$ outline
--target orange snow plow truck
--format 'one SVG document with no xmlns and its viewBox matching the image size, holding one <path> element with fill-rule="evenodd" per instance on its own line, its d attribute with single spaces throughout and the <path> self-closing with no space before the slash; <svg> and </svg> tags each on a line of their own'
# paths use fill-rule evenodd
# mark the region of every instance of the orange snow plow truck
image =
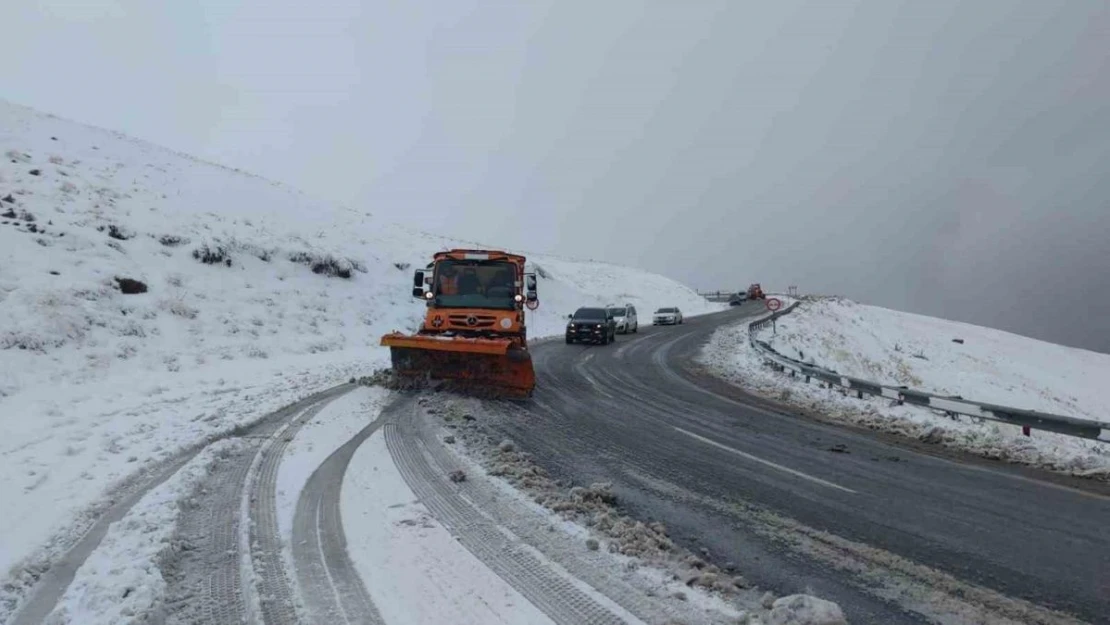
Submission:
<svg viewBox="0 0 1110 625">
<path fill-rule="evenodd" d="M 435 254 L 428 267 L 415 271 L 412 295 L 426 302 L 427 310 L 421 328 L 413 336 L 394 331 L 382 337 L 381 345 L 390 347 L 394 380 L 410 388 L 430 383 L 465 393 L 489 397 L 525 398 L 530 396 L 535 385 L 533 365 L 527 345 L 525 309 L 534 310 L 539 306 L 535 273 L 525 273 L 525 257 L 500 251 L 456 249 Z"/>
</svg>

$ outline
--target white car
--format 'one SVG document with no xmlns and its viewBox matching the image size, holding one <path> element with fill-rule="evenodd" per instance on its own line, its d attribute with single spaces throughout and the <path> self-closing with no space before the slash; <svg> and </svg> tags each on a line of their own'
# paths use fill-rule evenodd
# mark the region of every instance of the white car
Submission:
<svg viewBox="0 0 1110 625">
<path fill-rule="evenodd" d="M 634 333 L 638 333 L 638 319 L 636 310 L 634 306 L 630 304 L 622 305 L 612 305 L 606 306 L 614 317 L 616 322 L 616 331 L 621 334 Z"/>
<path fill-rule="evenodd" d="M 671 325 L 684 324 L 683 316 L 680 310 L 676 307 L 671 307 L 667 308 L 661 308 L 656 311 L 653 316 L 653 325 Z"/>
</svg>

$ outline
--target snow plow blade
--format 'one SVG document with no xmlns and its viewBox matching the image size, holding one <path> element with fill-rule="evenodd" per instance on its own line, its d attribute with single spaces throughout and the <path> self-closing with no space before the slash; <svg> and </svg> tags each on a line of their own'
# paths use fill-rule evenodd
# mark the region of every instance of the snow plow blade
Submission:
<svg viewBox="0 0 1110 625">
<path fill-rule="evenodd" d="M 520 399 L 530 397 L 535 384 L 534 372 L 529 352 L 515 345 L 507 339 L 420 336 L 391 333 L 382 337 L 381 345 L 390 347 L 394 379 L 401 388 L 438 388 L 486 398 L 513 398 Z"/>
</svg>

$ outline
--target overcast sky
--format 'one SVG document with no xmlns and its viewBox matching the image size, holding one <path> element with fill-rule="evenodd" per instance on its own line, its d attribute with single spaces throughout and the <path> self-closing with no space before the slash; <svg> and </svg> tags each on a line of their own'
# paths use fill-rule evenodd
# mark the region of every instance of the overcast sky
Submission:
<svg viewBox="0 0 1110 625">
<path fill-rule="evenodd" d="M 109 128 L 290 183 L 310 192 L 432 230 L 509 247 L 614 261 L 655 270 L 701 288 L 739 288 L 755 280 L 774 290 L 796 283 L 803 292 L 838 293 L 871 303 L 978 323 L 1110 352 L 1110 2 L 1081 0 L 627 1 L 321 0 L 151 2 L 147 0 L 0 2 L 5 60 L 0 67 L 0 96 L 62 116 Z"/>
</svg>

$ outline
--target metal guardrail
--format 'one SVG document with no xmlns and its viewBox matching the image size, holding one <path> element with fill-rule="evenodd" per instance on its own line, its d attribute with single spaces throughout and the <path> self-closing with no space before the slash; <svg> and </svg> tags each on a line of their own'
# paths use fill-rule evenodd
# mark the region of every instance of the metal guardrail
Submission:
<svg viewBox="0 0 1110 625">
<path fill-rule="evenodd" d="M 879 396 L 906 404 L 922 406 L 942 411 L 950 415 L 963 415 L 994 420 L 1019 426 L 1110 443 L 1110 424 L 1072 417 L 968 400 L 957 396 L 942 396 L 902 386 L 892 386 L 840 374 L 835 371 L 795 360 L 779 353 L 766 342 L 756 338 L 757 331 L 773 321 L 793 311 L 799 303 L 795 302 L 786 308 L 759 319 L 749 324 L 749 341 L 752 347 L 780 371 L 790 371 L 791 376 L 804 375 L 807 382 L 812 378 L 852 391 L 861 399 L 864 395 Z"/>
<path fill-rule="evenodd" d="M 704 298 L 708 301 L 718 303 L 726 303 L 730 301 L 740 293 L 740 291 L 725 291 L 697 291 L 698 295 Z"/>
</svg>

